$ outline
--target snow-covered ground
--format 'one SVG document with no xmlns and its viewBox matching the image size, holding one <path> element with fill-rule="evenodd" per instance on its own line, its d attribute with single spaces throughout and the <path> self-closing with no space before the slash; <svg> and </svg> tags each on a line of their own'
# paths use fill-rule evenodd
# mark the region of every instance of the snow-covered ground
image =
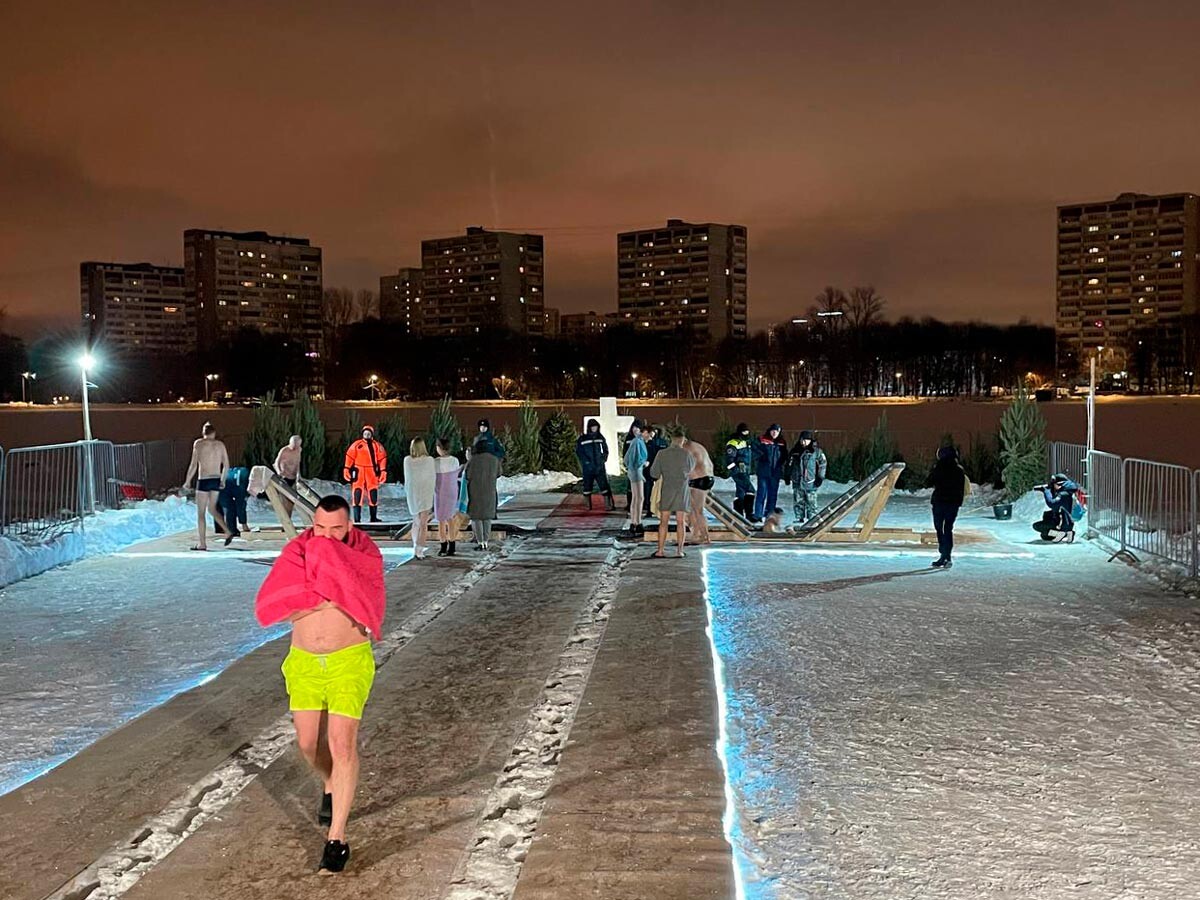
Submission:
<svg viewBox="0 0 1200 900">
<path fill-rule="evenodd" d="M 272 554 L 230 550 L 204 554 L 123 552 L 58 568 L 0 590 L 0 617 L 6 625 L 0 633 L 0 733 L 5 751 L 0 755 L 0 794 L 6 793 L 74 755 L 100 737 L 180 693 L 209 680 L 246 653 L 286 631 L 285 626 L 262 630 L 253 617 L 253 599 Z M 390 569 L 412 557 L 410 549 L 386 548 L 385 563 Z"/>
<path fill-rule="evenodd" d="M 86 519 L 82 529 L 68 533 L 46 543 L 28 543 L 0 535 L 0 588 L 52 568 L 86 558 L 106 555 L 138 542 L 175 533 L 195 526 L 195 505 L 174 495 L 163 500 L 149 500 L 137 502 L 124 509 L 103 511 Z"/>
<path fill-rule="evenodd" d="M 84 530 L 32 548 L 13 540 L 0 538 L 0 615 L 7 627 L 0 633 L 0 732 L 5 752 L 0 755 L 0 794 L 13 790 L 144 712 L 213 677 L 254 648 L 284 632 L 283 628 L 262 630 L 254 620 L 251 601 L 275 552 L 250 550 L 238 542 L 229 551 L 210 535 L 210 554 L 167 551 L 152 553 L 128 549 L 139 542 L 195 528 L 195 505 L 189 500 L 170 497 L 88 517 Z M 544 492 L 576 479 L 567 472 L 500 479 L 501 505 L 512 498 L 514 489 Z M 409 520 L 402 485 L 388 485 L 381 500 L 380 513 L 385 522 Z M 251 498 L 247 507 L 250 526 L 277 522 L 268 502 Z M 410 548 L 385 548 L 385 563 L 391 568 L 412 558 Z M 317 482 L 317 490 L 345 492 L 345 486 Z"/>
<path fill-rule="evenodd" d="M 1193 602 L 1118 562 L 1090 543 L 1043 544 L 1028 526 L 1044 508 L 1036 494 L 1021 500 L 1011 523 L 966 513 L 959 528 L 990 531 L 998 544 L 960 544 L 953 571 L 930 570 L 930 550 L 837 548 L 715 549 L 704 555 L 715 646 L 724 687 L 726 755 L 734 802 L 730 831 L 747 898 L 958 898 L 967 897 L 1176 898 L 1197 896 L 1200 879 L 1200 792 L 1195 783 L 1195 752 L 1200 711 L 1200 626 Z M 928 499 L 896 495 L 882 524 L 928 525 Z"/>
</svg>

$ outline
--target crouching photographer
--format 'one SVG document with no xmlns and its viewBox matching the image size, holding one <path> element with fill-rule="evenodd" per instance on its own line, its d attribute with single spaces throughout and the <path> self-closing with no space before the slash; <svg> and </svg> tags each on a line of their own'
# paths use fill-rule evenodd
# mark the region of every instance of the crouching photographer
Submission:
<svg viewBox="0 0 1200 900">
<path fill-rule="evenodd" d="M 1077 497 L 1080 487 L 1065 474 L 1057 473 L 1050 478 L 1049 483 L 1035 486 L 1035 490 L 1041 490 L 1048 508 L 1039 522 L 1033 523 L 1033 527 L 1045 541 L 1060 541 L 1071 542 L 1074 538 L 1074 525 L 1076 517 Z"/>
</svg>

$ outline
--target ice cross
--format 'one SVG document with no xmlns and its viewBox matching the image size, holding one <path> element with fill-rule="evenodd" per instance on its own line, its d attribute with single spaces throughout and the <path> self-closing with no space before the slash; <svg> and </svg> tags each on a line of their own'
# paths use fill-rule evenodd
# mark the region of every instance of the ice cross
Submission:
<svg viewBox="0 0 1200 900">
<path fill-rule="evenodd" d="M 602 434 L 608 443 L 609 455 L 606 465 L 606 474 L 613 476 L 621 474 L 621 445 L 619 437 L 627 434 L 635 417 L 618 415 L 616 397 L 600 397 L 600 416 L 589 416 L 584 419 L 583 432 L 586 433 L 588 420 L 594 418 L 599 421 Z"/>
</svg>

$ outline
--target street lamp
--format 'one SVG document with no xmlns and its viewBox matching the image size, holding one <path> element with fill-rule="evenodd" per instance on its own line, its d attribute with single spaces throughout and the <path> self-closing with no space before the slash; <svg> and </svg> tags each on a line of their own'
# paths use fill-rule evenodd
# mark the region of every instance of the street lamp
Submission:
<svg viewBox="0 0 1200 900">
<path fill-rule="evenodd" d="M 91 513 L 95 513 L 95 479 L 92 440 L 92 433 L 90 419 L 88 370 L 96 367 L 96 360 L 90 352 L 85 350 L 78 360 L 81 372 L 82 398 L 82 410 L 84 426 L 84 435 L 87 445 L 84 450 L 86 462 L 87 474 L 88 505 Z"/>
<path fill-rule="evenodd" d="M 219 380 L 219 374 L 213 373 L 205 374 L 205 403 L 209 402 L 210 393 L 209 392 L 211 383 Z"/>
<path fill-rule="evenodd" d="M 634 392 L 635 396 L 637 396 L 637 383 L 638 375 L 636 372 L 632 372 L 632 377 Z"/>
<path fill-rule="evenodd" d="M 21 373 L 22 381 L 22 403 L 27 403 L 27 383 L 31 380 L 36 380 L 37 376 L 35 372 L 26 371 Z"/>
<path fill-rule="evenodd" d="M 363 387 L 372 392 L 372 400 L 378 400 L 378 386 L 379 376 L 376 374 L 371 374 L 368 379 L 368 384 Z"/>
</svg>

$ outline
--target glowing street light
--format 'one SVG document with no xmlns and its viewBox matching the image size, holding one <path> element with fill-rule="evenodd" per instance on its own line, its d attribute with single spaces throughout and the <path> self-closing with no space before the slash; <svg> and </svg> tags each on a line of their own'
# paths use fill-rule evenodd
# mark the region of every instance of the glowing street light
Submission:
<svg viewBox="0 0 1200 900">
<path fill-rule="evenodd" d="M 637 387 L 637 383 L 638 375 L 636 372 L 631 373 L 632 377 L 634 392 L 635 396 L 639 395 L 638 394 Z"/>
<path fill-rule="evenodd" d="M 27 383 L 32 380 L 36 380 L 37 376 L 35 372 L 26 371 L 21 373 L 22 381 L 22 403 L 27 403 Z"/>
<path fill-rule="evenodd" d="M 84 426 L 84 434 L 87 445 L 84 452 L 87 465 L 87 482 L 89 509 L 91 513 L 95 513 L 95 481 L 89 401 L 89 390 L 88 371 L 96 367 L 97 361 L 90 351 L 85 350 L 77 360 L 81 373 L 82 397 L 82 411 Z"/>
<path fill-rule="evenodd" d="M 372 400 L 377 401 L 379 388 L 378 386 L 379 378 L 378 374 L 371 374 L 368 379 L 368 383 L 363 388 L 371 391 Z"/>
<path fill-rule="evenodd" d="M 219 380 L 219 374 L 215 373 L 205 374 L 205 402 L 209 402 L 210 394 L 210 387 L 211 383 Z"/>
</svg>

